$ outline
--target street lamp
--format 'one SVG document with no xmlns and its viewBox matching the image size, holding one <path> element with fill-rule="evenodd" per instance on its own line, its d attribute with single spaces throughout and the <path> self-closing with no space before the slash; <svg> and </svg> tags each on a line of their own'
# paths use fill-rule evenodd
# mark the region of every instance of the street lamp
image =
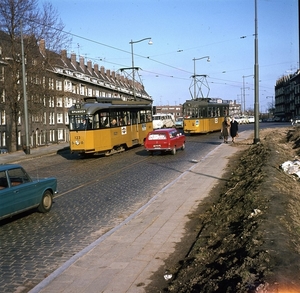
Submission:
<svg viewBox="0 0 300 293">
<path fill-rule="evenodd" d="M 129 43 L 130 45 L 131 43 L 131 47 L 132 63 L 132 76 L 133 88 L 133 92 L 134 100 L 136 100 L 135 83 L 135 69 L 139 69 L 134 67 L 134 60 L 133 45 L 134 43 L 138 43 L 146 40 L 149 40 L 148 44 L 151 45 L 153 44 L 152 41 L 151 37 L 147 38 L 144 38 L 140 40 L 136 41 L 131 40 Z"/>
<path fill-rule="evenodd" d="M 245 113 L 245 88 L 246 90 L 245 85 L 245 78 L 248 77 L 252 77 L 255 75 L 249 75 L 245 76 L 241 76 L 243 77 L 243 113 Z"/>
<path fill-rule="evenodd" d="M 194 81 L 194 99 L 196 99 L 196 60 L 207 59 L 207 62 L 210 62 L 210 57 L 208 56 L 203 56 L 205 57 L 197 58 L 193 58 L 194 64 L 194 73 L 193 77 Z"/>
</svg>

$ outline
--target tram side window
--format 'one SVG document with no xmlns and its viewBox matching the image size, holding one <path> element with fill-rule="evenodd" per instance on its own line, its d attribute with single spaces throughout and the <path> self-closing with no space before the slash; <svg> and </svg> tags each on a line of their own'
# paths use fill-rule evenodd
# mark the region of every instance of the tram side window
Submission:
<svg viewBox="0 0 300 293">
<path fill-rule="evenodd" d="M 99 113 L 96 113 L 93 118 L 93 129 L 99 129 L 100 127 L 99 117 Z"/>
<path fill-rule="evenodd" d="M 228 116 L 229 114 L 229 112 L 228 107 L 224 107 L 223 110 L 223 114 L 224 116 Z"/>
<path fill-rule="evenodd" d="M 129 118 L 129 112 L 125 111 L 122 111 L 118 113 L 119 117 L 119 126 L 121 126 L 130 125 L 128 124 Z"/>
<path fill-rule="evenodd" d="M 140 122 L 143 123 L 148 122 L 152 122 L 152 114 L 151 110 L 141 110 L 139 111 L 140 117 Z"/>
<path fill-rule="evenodd" d="M 196 113 L 195 108 L 191 108 L 191 116 L 192 118 L 196 118 Z"/>
<path fill-rule="evenodd" d="M 110 127 L 115 127 L 119 125 L 118 118 L 118 113 L 116 112 L 111 112 L 110 115 L 110 121 L 109 119 L 110 123 Z"/>
<path fill-rule="evenodd" d="M 152 121 L 152 116 L 151 111 L 147 110 L 140 110 L 140 121 L 141 123 L 150 122 Z"/>
<path fill-rule="evenodd" d="M 99 112 L 100 118 L 100 128 L 104 128 L 109 127 L 109 113 L 107 112 L 101 112 L 100 114 Z"/>
<path fill-rule="evenodd" d="M 203 108 L 199 107 L 198 111 L 199 113 L 199 118 L 203 118 Z"/>
<path fill-rule="evenodd" d="M 190 108 L 186 108 L 185 110 L 185 114 L 184 112 L 185 116 L 190 117 L 192 117 L 192 109 Z"/>
<path fill-rule="evenodd" d="M 124 125 L 130 125 L 130 112 L 128 111 L 123 111 L 122 116 L 123 114 Z"/>
<path fill-rule="evenodd" d="M 145 123 L 146 122 L 146 118 L 145 111 L 141 110 L 139 111 L 140 121 L 141 123 Z"/>
<path fill-rule="evenodd" d="M 216 107 L 212 107 L 212 117 L 216 117 L 217 115 L 217 108 Z"/>
<path fill-rule="evenodd" d="M 146 121 L 148 122 L 152 122 L 152 114 L 151 110 L 147 110 L 146 113 Z"/>
<path fill-rule="evenodd" d="M 131 112 L 131 123 L 133 124 L 137 124 L 138 122 L 138 117 L 137 112 Z"/>
</svg>

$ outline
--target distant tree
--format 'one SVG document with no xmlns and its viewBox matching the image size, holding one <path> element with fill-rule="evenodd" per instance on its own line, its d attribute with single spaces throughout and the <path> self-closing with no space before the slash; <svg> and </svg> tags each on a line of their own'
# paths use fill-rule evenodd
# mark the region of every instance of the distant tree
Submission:
<svg viewBox="0 0 300 293">
<path fill-rule="evenodd" d="M 29 102 L 28 107 L 30 113 L 35 113 L 42 112 L 43 97 L 47 94 L 47 88 L 43 82 L 42 78 L 45 74 L 45 68 L 51 63 L 50 54 L 41 54 L 38 47 L 38 43 L 43 39 L 47 45 L 47 49 L 53 52 L 58 52 L 70 42 L 70 39 L 64 31 L 64 25 L 58 17 L 58 13 L 50 3 L 46 3 L 41 6 L 37 0 L 2 0 L 0 7 L 0 32 L 1 30 L 0 43 L 2 56 L 5 57 L 5 62 L 8 64 L 5 69 L 4 83 L 2 91 L 5 100 L 3 106 L 7 112 L 7 131 L 9 135 L 6 142 L 9 150 L 13 151 L 17 150 L 18 144 L 18 123 L 19 117 L 24 117 L 24 107 L 22 82 L 21 29 L 22 30 L 26 64 L 26 90 Z"/>
</svg>

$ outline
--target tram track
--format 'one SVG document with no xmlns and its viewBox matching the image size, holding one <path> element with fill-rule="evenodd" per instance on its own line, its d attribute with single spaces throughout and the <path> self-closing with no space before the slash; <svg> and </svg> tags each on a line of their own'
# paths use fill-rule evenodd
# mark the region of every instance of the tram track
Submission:
<svg viewBox="0 0 300 293">
<path fill-rule="evenodd" d="M 104 176 L 100 176 L 102 177 L 100 178 L 93 179 L 77 186 L 67 191 L 60 193 L 53 198 L 58 198 L 62 196 L 70 193 L 81 188 L 86 188 L 84 187 L 90 186 L 97 183 L 97 184 L 102 180 L 106 179 L 110 177 L 123 172 L 126 170 L 130 170 L 133 166 L 141 164 L 141 163 L 146 161 L 149 160 L 149 157 L 147 157 L 141 160 L 137 161 L 136 161 L 117 170 L 109 173 Z M 102 166 L 101 166 L 102 168 L 104 167 Z"/>
</svg>

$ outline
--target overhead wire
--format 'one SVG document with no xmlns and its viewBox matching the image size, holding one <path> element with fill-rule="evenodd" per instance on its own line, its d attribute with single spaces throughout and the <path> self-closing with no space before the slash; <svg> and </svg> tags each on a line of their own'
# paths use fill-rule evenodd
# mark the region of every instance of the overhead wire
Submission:
<svg viewBox="0 0 300 293">
<path fill-rule="evenodd" d="M 50 26 L 52 30 L 53 29 L 80 39 L 99 45 L 128 54 L 133 54 L 126 50 L 115 47 L 111 45 L 108 45 L 98 41 L 85 37 L 60 29 Z M 187 70 L 156 60 L 149 56 L 145 56 L 134 53 L 134 56 L 150 60 L 154 62 L 165 66 L 189 74 L 193 74 L 193 72 Z M 169 75 L 156 72 L 149 71 L 141 69 L 145 72 L 158 76 L 162 76 L 170 78 L 185 80 L 190 80 L 190 76 L 189 78 L 182 77 L 178 77 L 173 75 Z M 104 58 L 93 58 L 89 57 L 88 59 L 101 61 L 109 64 L 116 65 L 122 67 L 126 67 L 127 65 L 111 62 Z M 224 83 L 220 83 L 218 84 L 230 85 L 226 82 L 242 84 L 242 81 L 231 81 L 223 79 L 214 78 L 209 76 L 210 79 L 216 79 L 214 80 L 224 81 Z M 180 52 L 197 49 L 197 48 L 202 47 L 209 46 L 209 44 L 185 49 L 180 49 L 175 52 Z M 222 41 L 213 43 L 213 44 L 217 44 L 227 42 L 233 40 Z M 169 54 L 171 53 L 166 53 L 158 55 L 152 55 L 155 56 L 160 56 Z M 249 36 L 243 36 L 238 38 L 245 38 Z M 29 20 L 32 22 L 38 23 L 31 19 Z M 245 70 L 243 69 L 239 69 L 235 71 Z M 272 66 L 271 64 L 266 66 Z M 229 86 L 235 86 L 234 84 Z M 214 81 L 210 83 L 215 83 Z"/>
</svg>

